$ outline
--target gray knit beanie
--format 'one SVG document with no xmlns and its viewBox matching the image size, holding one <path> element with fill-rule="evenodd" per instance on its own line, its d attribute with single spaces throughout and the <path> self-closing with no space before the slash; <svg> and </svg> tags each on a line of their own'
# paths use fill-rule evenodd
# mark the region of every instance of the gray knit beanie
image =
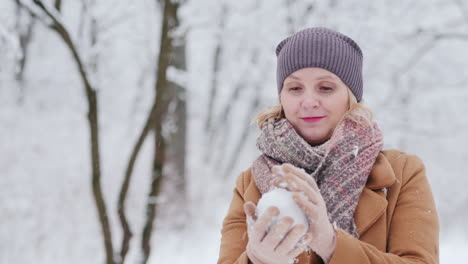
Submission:
<svg viewBox="0 0 468 264">
<path fill-rule="evenodd" d="M 363 92 L 362 67 L 363 54 L 360 48 L 355 41 L 341 33 L 322 27 L 315 27 L 302 30 L 283 40 L 278 44 L 276 49 L 277 63 L 277 78 L 278 92 L 280 93 L 285 79 L 292 73 L 300 69 L 310 67 L 317 67 L 325 69 L 335 74 L 348 86 L 355 96 L 358 102 L 361 101 Z"/>
</svg>

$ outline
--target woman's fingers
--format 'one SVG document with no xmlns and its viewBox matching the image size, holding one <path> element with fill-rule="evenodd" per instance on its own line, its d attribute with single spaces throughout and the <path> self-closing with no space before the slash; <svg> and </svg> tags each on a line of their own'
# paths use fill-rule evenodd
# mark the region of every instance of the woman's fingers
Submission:
<svg viewBox="0 0 468 264">
<path fill-rule="evenodd" d="M 304 181 L 308 183 L 312 188 L 318 192 L 320 192 L 318 187 L 314 179 L 302 169 L 300 168 L 298 168 L 291 164 L 287 163 L 283 164 L 283 169 L 286 173 L 290 172 L 296 175 Z"/>
<path fill-rule="evenodd" d="M 300 183 L 295 180 L 294 177 L 295 176 L 287 175 L 289 176 L 281 177 L 277 177 L 272 179 L 271 181 L 271 185 L 288 190 L 293 192 L 296 191 L 300 191 Z"/>
<path fill-rule="evenodd" d="M 296 245 L 288 254 L 290 258 L 294 258 L 296 257 L 304 251 L 306 250 L 307 246 L 308 245 L 310 244 L 313 238 L 312 234 L 308 233 L 302 237 Z"/>
<path fill-rule="evenodd" d="M 252 237 L 251 239 L 258 242 L 261 242 L 267 233 L 270 223 L 273 219 L 273 218 L 278 216 L 279 214 L 279 210 L 276 206 L 272 206 L 268 208 L 267 208 L 264 213 L 260 216 L 258 218 L 254 225 L 253 230 Z"/>
<path fill-rule="evenodd" d="M 249 217 L 254 221 L 258 220 L 257 219 L 255 212 L 256 212 L 256 206 L 253 202 L 249 201 L 245 203 L 244 204 L 244 211 L 246 215 L 247 218 L 249 218 Z"/>
<path fill-rule="evenodd" d="M 288 163 L 284 163 L 284 164 L 280 166 L 276 166 L 272 167 L 272 173 L 276 176 L 280 176 L 276 178 L 283 178 L 283 177 L 288 175 L 289 173 L 292 174 L 306 183 L 314 190 L 320 193 L 320 191 L 317 185 L 317 184 L 311 175 L 310 175 L 301 168 L 296 167 L 293 165 Z"/>
<path fill-rule="evenodd" d="M 273 166 L 272 167 L 272 172 L 277 175 L 280 176 L 285 176 L 286 171 L 284 171 L 283 165 L 275 165 Z"/>
<path fill-rule="evenodd" d="M 289 216 L 287 216 L 278 220 L 275 225 L 271 228 L 270 232 L 266 235 L 262 242 L 266 247 L 271 248 L 273 249 L 277 247 L 280 242 L 286 237 L 286 235 L 291 228 L 294 222 L 293 218 Z"/>
<path fill-rule="evenodd" d="M 249 201 L 245 203 L 244 204 L 244 211 L 246 215 L 247 225 L 247 231 L 249 238 L 252 237 L 252 233 L 254 230 L 254 226 L 256 219 L 257 221 L 256 212 L 256 206 L 253 202 Z"/>
<path fill-rule="evenodd" d="M 312 202 L 316 204 L 317 204 L 319 200 L 318 195 L 319 197 L 320 193 L 315 191 L 307 184 L 302 180 L 298 178 L 294 175 L 290 173 L 289 173 L 284 177 L 280 177 L 274 178 L 271 182 L 272 185 L 281 188 L 283 188 L 289 191 L 294 192 L 303 192 L 306 197 Z"/>
<path fill-rule="evenodd" d="M 317 210 L 317 205 L 307 199 L 303 194 L 299 193 L 295 192 L 297 193 L 293 193 L 293 199 L 299 207 L 303 210 L 306 215 L 310 215 L 313 216 L 315 215 L 311 215 Z"/>
<path fill-rule="evenodd" d="M 297 205 L 302 209 L 306 216 L 308 220 L 309 224 L 309 231 L 315 233 L 315 229 L 316 224 L 315 223 L 317 219 L 318 215 L 318 206 L 310 201 L 300 193 L 293 193 L 293 198 Z"/>
<path fill-rule="evenodd" d="M 281 254 L 288 254 L 296 245 L 300 240 L 306 233 L 306 229 L 304 225 L 300 224 L 299 224 L 297 225 L 296 225 L 290 230 L 286 236 L 280 243 L 276 248 L 275 251 Z"/>
</svg>

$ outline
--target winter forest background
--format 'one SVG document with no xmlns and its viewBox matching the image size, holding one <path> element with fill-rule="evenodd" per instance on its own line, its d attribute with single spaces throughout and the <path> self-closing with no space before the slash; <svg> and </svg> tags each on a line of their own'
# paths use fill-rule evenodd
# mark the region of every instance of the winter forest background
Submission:
<svg viewBox="0 0 468 264">
<path fill-rule="evenodd" d="M 463 0 L 345 0 L 245 0 L 227 1 L 205 0 L 20 0 L 0 0 L 0 263 L 215 263 L 218 255 L 221 224 L 231 198 L 235 178 L 243 170 L 247 169 L 258 154 L 255 145 L 258 129 L 250 122 L 255 113 L 277 102 L 275 75 L 276 59 L 274 50 L 279 40 L 307 26 L 326 26 L 343 32 L 356 40 L 364 51 L 365 103 L 372 108 L 385 136 L 385 146 L 416 154 L 425 162 L 441 220 L 441 263 L 462 263 L 468 258 L 468 201 L 466 164 L 468 159 L 468 120 L 466 116 L 468 96 L 468 2 Z"/>
</svg>

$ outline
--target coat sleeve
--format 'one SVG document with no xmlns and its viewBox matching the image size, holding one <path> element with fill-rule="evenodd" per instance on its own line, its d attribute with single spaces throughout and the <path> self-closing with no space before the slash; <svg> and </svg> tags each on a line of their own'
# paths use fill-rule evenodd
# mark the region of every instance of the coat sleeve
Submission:
<svg viewBox="0 0 468 264">
<path fill-rule="evenodd" d="M 341 230 L 337 230 L 337 242 L 336 247 L 329 264 L 340 264 L 344 263 L 357 264 L 434 264 L 439 263 L 438 241 L 439 239 L 439 227 L 438 218 L 430 186 L 425 173 L 425 167 L 421 160 L 416 156 L 412 155 L 408 155 L 402 173 L 402 178 L 401 187 L 389 227 L 387 239 L 387 252 L 383 252 L 368 243 L 363 242 Z"/>
<path fill-rule="evenodd" d="M 233 191 L 233 197 L 227 214 L 223 222 L 223 225 L 221 231 L 221 242 L 219 258 L 217 264 L 248 264 L 249 262 L 245 249 L 248 241 L 246 221 L 246 217 L 244 212 L 243 205 L 245 201 L 243 195 L 245 191 L 246 184 L 245 182 L 246 172 L 239 175 L 236 181 L 236 186 Z"/>
</svg>

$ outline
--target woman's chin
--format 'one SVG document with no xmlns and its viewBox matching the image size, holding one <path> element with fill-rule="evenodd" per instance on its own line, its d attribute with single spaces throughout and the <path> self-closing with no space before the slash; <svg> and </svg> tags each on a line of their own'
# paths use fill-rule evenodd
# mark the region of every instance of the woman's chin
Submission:
<svg viewBox="0 0 468 264">
<path fill-rule="evenodd" d="M 316 136 L 318 135 L 311 136 L 306 136 L 308 135 L 302 137 L 309 143 L 309 144 L 313 146 L 317 145 L 321 145 L 322 144 L 328 140 L 328 138 L 324 136 Z"/>
</svg>

